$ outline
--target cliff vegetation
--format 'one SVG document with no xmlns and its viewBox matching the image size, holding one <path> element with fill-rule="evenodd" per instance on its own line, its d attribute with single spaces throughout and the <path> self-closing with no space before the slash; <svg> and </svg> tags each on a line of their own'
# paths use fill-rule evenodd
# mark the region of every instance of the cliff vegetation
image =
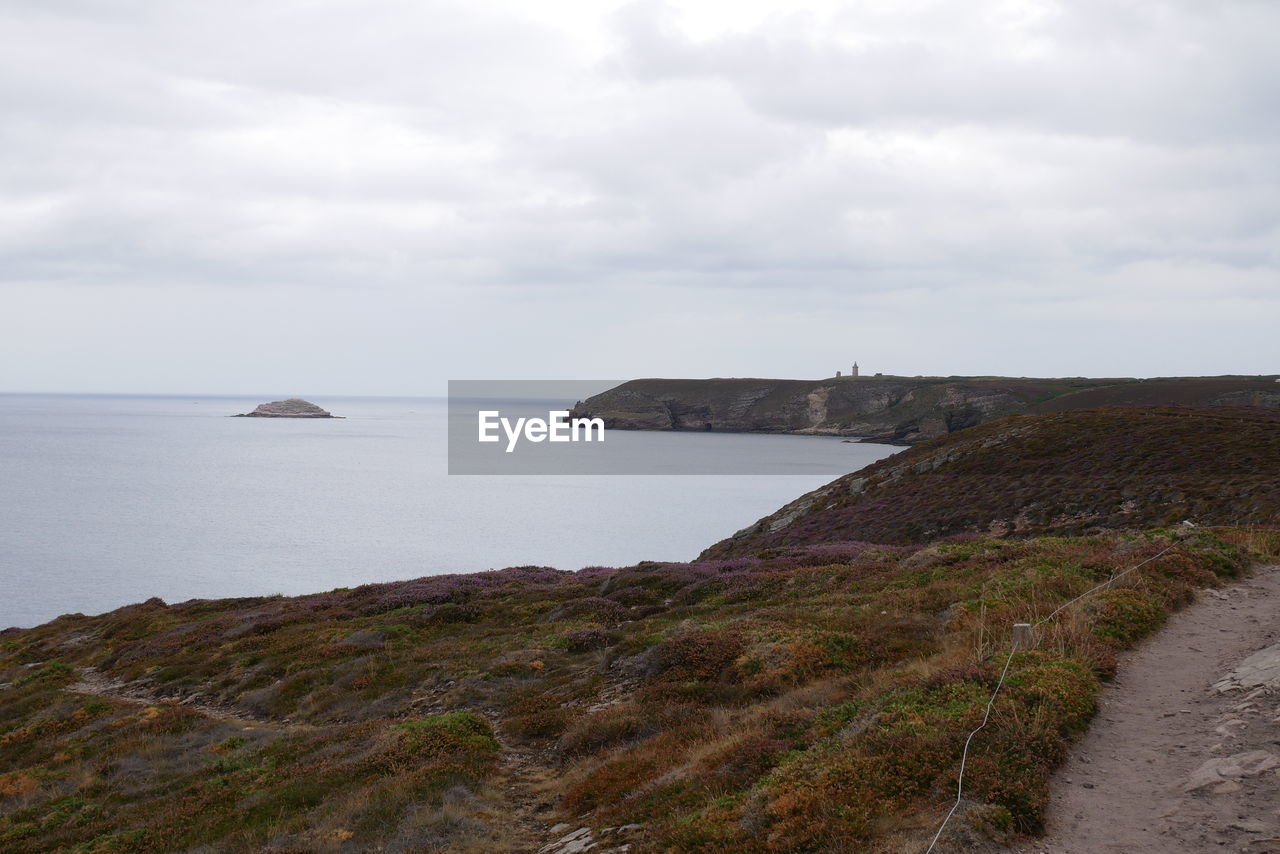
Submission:
<svg viewBox="0 0 1280 854">
<path fill-rule="evenodd" d="M 1078 534 L 1190 522 L 1202 525 L 1276 524 L 1280 517 L 1280 411 L 1252 408 L 1153 407 L 1070 410 L 1045 415 L 1013 416 L 923 443 L 821 487 L 704 552 L 703 557 L 746 555 L 775 547 L 854 538 L 883 543 L 919 543 L 962 534 L 1013 536 Z"/>
</svg>

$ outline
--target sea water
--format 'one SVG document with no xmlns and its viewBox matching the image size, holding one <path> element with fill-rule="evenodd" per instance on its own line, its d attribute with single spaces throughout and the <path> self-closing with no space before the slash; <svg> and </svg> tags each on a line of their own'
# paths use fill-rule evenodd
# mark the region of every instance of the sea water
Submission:
<svg viewBox="0 0 1280 854">
<path fill-rule="evenodd" d="M 156 596 L 172 603 L 188 599 L 314 592 L 364 583 L 523 565 L 576 569 L 590 565 L 621 566 L 644 560 L 686 560 L 810 489 L 899 450 L 889 446 L 847 443 L 833 437 L 610 431 L 640 458 L 657 460 L 653 475 L 448 475 L 446 404 L 441 398 L 315 398 L 316 402 L 345 420 L 228 418 L 251 409 L 267 398 L 0 395 L 0 626 L 31 626 L 68 612 L 97 613 Z M 790 474 L 679 475 L 710 454 L 753 460 L 753 469 Z"/>
</svg>

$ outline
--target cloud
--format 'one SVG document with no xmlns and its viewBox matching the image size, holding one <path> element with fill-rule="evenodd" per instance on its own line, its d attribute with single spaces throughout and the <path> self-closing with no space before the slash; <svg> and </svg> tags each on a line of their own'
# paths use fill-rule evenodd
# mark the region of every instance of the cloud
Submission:
<svg viewBox="0 0 1280 854">
<path fill-rule="evenodd" d="M 109 381 L 81 358 L 96 344 L 148 382 L 142 354 L 96 330 L 89 288 L 127 300 L 134 338 L 170 342 L 166 324 L 185 305 L 201 305 L 218 327 L 193 321 L 186 336 L 200 382 L 236 391 L 249 369 L 217 367 L 219 337 L 239 311 L 259 332 L 294 322 L 288 308 L 306 302 L 308 324 L 352 341 L 355 375 L 421 357 L 439 379 L 454 373 L 436 351 L 418 341 L 389 342 L 378 325 L 405 337 L 404 312 L 454 318 L 426 323 L 442 349 L 501 328 L 496 366 L 539 339 L 533 327 L 611 329 L 603 342 L 641 340 L 658 328 L 701 330 L 727 363 L 681 350 L 687 373 L 727 373 L 750 357 L 732 331 L 777 329 L 806 361 L 829 358 L 802 329 L 848 330 L 925 372 L 951 352 L 939 343 L 946 320 L 975 306 L 1088 306 L 1056 314 L 1080 337 L 1108 299 L 1126 308 L 1159 299 L 1163 316 L 1226 319 L 1199 306 L 1207 296 L 1231 297 L 1275 317 L 1280 160 L 1276 159 L 1280 74 L 1269 40 L 1280 24 L 1280 7 L 1261 0 L 1149 0 L 1118 6 L 1095 0 L 880 0 L 778 4 L 761 0 L 610 3 L 411 0 L 16 2 L 0 8 L 0 283 L 31 310 L 7 332 L 9 355 L 48 353 L 44 366 L 0 372 L 0 387 L 97 387 Z M 1037 353 L 1039 368 L 989 363 L 1025 357 L 1030 336 L 1008 327 L 973 372 L 1052 373 L 1062 357 Z M 1262 339 L 1215 326 L 1202 332 L 1250 370 L 1272 370 Z M 1123 373 L 1133 354 L 1120 346 L 1097 354 L 1098 373 Z M 606 374 L 655 374 L 643 347 Z M 777 354 L 762 353 L 751 373 L 783 373 Z M 73 345 L 53 318 L 83 316 Z M 857 305 L 904 307 L 893 312 L 860 312 Z M 410 385 L 407 367 L 386 374 Z"/>
<path fill-rule="evenodd" d="M 680 30 L 677 9 L 661 0 L 641 0 L 617 14 L 625 67 L 645 80 L 712 78 L 724 80 L 761 114 L 824 127 L 903 127 L 921 130 L 980 125 L 1185 144 L 1228 139 L 1274 141 L 1280 119 L 1263 105 L 1274 101 L 1280 86 L 1271 73 L 1273 51 L 1265 34 L 1276 21 L 1277 11 L 1252 0 L 1207 4 L 1146 1 L 1120 7 L 1100 2 L 991 2 L 961 5 L 940 0 L 864 4 L 872 12 L 778 16 L 769 26 L 695 41 Z"/>
</svg>

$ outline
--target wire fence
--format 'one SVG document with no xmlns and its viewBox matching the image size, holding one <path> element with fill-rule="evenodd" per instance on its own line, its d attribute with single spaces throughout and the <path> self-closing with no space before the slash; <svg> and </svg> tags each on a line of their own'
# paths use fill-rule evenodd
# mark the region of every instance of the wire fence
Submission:
<svg viewBox="0 0 1280 854">
<path fill-rule="evenodd" d="M 1005 682 L 1013 658 L 1020 646 L 1020 635 L 1015 632 L 1002 672 L 986 706 L 982 722 L 970 732 L 965 742 L 962 754 L 956 790 L 956 798 L 937 830 L 924 854 L 931 854 L 941 838 L 944 831 L 962 802 L 964 789 L 964 778 L 970 747 L 976 735 L 987 726 L 995 702 Z M 1176 547 L 1178 543 L 1173 543 L 1156 554 L 1119 573 L 1113 573 L 1108 579 L 1065 602 L 1048 615 L 1030 626 L 1031 632 L 1055 618 L 1064 611 L 1087 597 L 1112 585 L 1120 579 L 1165 555 Z"/>
</svg>

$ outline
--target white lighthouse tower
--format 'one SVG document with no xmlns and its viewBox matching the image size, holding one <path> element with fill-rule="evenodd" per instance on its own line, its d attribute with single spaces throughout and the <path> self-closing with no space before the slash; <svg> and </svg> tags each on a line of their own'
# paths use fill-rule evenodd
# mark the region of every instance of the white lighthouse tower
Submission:
<svg viewBox="0 0 1280 854">
<path fill-rule="evenodd" d="M 859 367 L 857 362 L 855 361 L 852 366 L 851 372 L 850 376 L 855 378 L 859 376 Z"/>
</svg>

